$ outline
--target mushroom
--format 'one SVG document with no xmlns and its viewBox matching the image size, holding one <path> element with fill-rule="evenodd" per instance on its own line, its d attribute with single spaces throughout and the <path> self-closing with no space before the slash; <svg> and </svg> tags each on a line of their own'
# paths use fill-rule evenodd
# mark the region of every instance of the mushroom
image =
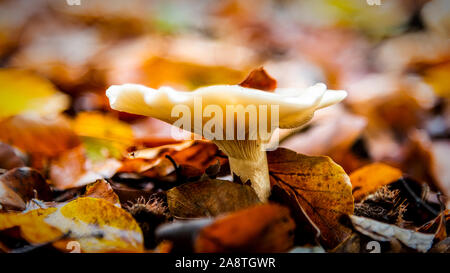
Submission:
<svg viewBox="0 0 450 273">
<path fill-rule="evenodd" d="M 271 92 L 235 85 L 217 85 L 200 88 L 190 92 L 177 91 L 169 87 L 162 87 L 155 89 L 136 84 L 112 85 L 106 92 L 112 108 L 119 111 L 154 117 L 170 124 L 179 126 L 179 114 L 183 111 L 183 117 L 189 120 L 188 124 L 183 123 L 183 129 L 193 132 L 213 141 L 228 157 L 231 171 L 244 182 L 250 181 L 251 185 L 262 202 L 266 202 L 270 194 L 270 183 L 266 153 L 267 145 L 276 128 L 293 128 L 300 127 L 312 119 L 315 110 L 326 107 L 339 102 L 348 94 L 344 91 L 327 90 L 325 84 L 319 83 L 306 89 L 292 88 L 278 88 Z M 234 113 L 228 118 L 224 116 L 223 112 L 229 113 L 230 108 Z M 252 118 L 251 113 L 255 113 L 255 108 L 258 121 Z M 261 130 L 264 126 L 267 130 L 265 135 Z M 214 113 L 215 122 L 211 122 Z M 244 118 L 239 121 L 239 115 Z"/>
</svg>

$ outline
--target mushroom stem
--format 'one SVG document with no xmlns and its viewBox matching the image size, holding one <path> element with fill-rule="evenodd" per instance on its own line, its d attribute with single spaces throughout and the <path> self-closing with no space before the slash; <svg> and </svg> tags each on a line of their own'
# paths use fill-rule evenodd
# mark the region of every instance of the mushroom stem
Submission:
<svg viewBox="0 0 450 273">
<path fill-rule="evenodd" d="M 266 202 L 270 194 L 270 184 L 268 166 L 266 152 L 261 145 L 261 141 L 257 140 L 212 140 L 229 158 L 231 173 L 238 175 L 243 183 L 250 181 L 252 187 L 261 201 Z"/>
</svg>

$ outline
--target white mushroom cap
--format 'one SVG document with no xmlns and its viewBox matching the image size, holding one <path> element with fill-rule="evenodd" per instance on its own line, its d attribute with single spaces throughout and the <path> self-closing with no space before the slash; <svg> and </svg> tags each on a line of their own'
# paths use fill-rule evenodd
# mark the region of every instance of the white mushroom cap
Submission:
<svg viewBox="0 0 450 273">
<path fill-rule="evenodd" d="M 343 100 L 347 95 L 346 91 L 338 90 L 327 90 L 326 85 L 321 82 L 304 90 L 296 88 L 279 88 L 272 92 L 267 92 L 256 89 L 248 88 L 237 85 L 218 85 L 200 88 L 192 92 L 178 91 L 168 87 L 162 87 L 158 89 L 150 88 L 142 85 L 134 84 L 114 85 L 109 88 L 106 93 L 110 101 L 111 107 L 116 110 L 141 115 L 154 117 L 170 123 L 174 122 L 175 118 L 171 117 L 172 108 L 176 105 L 187 105 L 193 114 L 194 112 L 194 98 L 202 98 L 202 106 L 213 105 L 218 105 L 225 111 L 225 105 L 254 105 L 257 107 L 261 105 L 279 105 L 279 128 L 291 128 L 298 127 L 309 121 L 312 117 L 314 111 L 337 103 Z"/>
</svg>

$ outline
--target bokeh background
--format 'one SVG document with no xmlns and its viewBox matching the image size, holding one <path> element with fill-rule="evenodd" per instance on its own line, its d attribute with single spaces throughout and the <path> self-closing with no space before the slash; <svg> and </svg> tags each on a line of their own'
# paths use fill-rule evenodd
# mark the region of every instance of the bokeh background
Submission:
<svg viewBox="0 0 450 273">
<path fill-rule="evenodd" d="M 400 0 L 245 0 L 200 1 L 88 0 L 73 1 L 57 0 L 1 0 L 0 8 L 0 140 L 14 149 L 23 162 L 3 162 L 2 170 L 25 164 L 40 169 L 50 169 L 51 180 L 62 189 L 89 182 L 98 176 L 110 177 L 119 173 L 127 177 L 135 175 L 137 168 L 120 167 L 120 159 L 131 149 L 154 147 L 177 142 L 171 138 L 169 126 L 155 120 L 111 111 L 104 91 L 111 85 L 130 82 L 156 87 L 166 85 L 188 91 L 204 85 L 221 84 L 238 84 L 252 69 L 262 66 L 277 80 L 280 87 L 305 87 L 322 81 L 331 89 L 348 90 L 348 97 L 343 103 L 318 112 L 311 123 L 299 131 L 282 131 L 283 146 L 307 155 L 329 155 L 349 173 L 370 162 L 381 161 L 402 169 L 407 174 L 439 191 L 450 195 L 450 0 Z M 81 167 L 59 173 L 55 162 L 69 162 L 65 151 L 78 147 L 81 142 L 85 159 L 104 163 Z M 11 158 L 10 154 L 3 152 L 2 157 Z"/>
</svg>

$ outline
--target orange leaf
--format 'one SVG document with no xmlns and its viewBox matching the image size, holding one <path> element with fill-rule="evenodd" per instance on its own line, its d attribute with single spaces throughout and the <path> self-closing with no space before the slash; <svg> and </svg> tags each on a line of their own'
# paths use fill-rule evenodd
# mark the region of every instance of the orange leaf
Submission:
<svg viewBox="0 0 450 273">
<path fill-rule="evenodd" d="M 265 71 L 263 67 L 256 69 L 252 71 L 251 72 L 244 81 L 239 84 L 240 86 L 248 88 L 258 89 L 266 91 L 273 91 L 275 90 L 277 85 L 277 81 L 268 75 L 266 71 Z"/>
<path fill-rule="evenodd" d="M 247 209 L 238 211 L 227 216 L 218 219 L 210 225 L 202 229 L 196 240 L 195 247 L 196 252 L 261 252 L 265 253 L 272 252 L 281 252 L 286 251 L 292 247 L 293 243 L 293 232 L 295 228 L 295 224 L 290 215 L 289 210 L 285 207 L 275 204 L 264 204 L 255 206 Z"/>
<path fill-rule="evenodd" d="M 280 148 L 276 150 L 268 153 L 269 173 L 272 186 L 278 187 L 287 195 L 288 199 L 294 206 L 293 211 L 298 211 L 305 216 L 300 220 L 308 219 L 313 227 L 320 232 L 320 237 L 324 246 L 331 248 L 336 246 L 351 234 L 351 230 L 340 223 L 340 219 L 342 215 L 353 214 L 354 205 L 351 190 L 350 180 L 345 171 L 328 157 L 322 156 L 317 157 L 301 155 L 287 149 Z"/>
<path fill-rule="evenodd" d="M 121 206 L 120 201 L 118 196 L 114 191 L 110 184 L 106 181 L 104 179 L 100 180 L 99 180 L 92 184 L 86 186 L 86 191 L 83 196 L 83 197 L 87 197 L 103 199 L 110 202 L 111 203 L 120 208 Z"/>
<path fill-rule="evenodd" d="M 19 148 L 26 152 L 37 156 L 52 157 L 71 148 L 75 147 L 80 144 L 80 141 L 73 131 L 69 122 L 65 117 L 61 116 L 42 117 L 35 115 L 21 115 L 8 118 L 0 122 L 0 140 L 11 145 Z"/>
<path fill-rule="evenodd" d="M 387 185 L 397 180 L 403 176 L 401 170 L 394 168 L 382 163 L 374 163 L 363 167 L 355 171 L 350 175 L 350 179 L 352 184 L 353 195 L 355 199 L 355 201 L 359 201 L 369 194 L 375 192 L 379 188 L 383 186 Z"/>
</svg>

